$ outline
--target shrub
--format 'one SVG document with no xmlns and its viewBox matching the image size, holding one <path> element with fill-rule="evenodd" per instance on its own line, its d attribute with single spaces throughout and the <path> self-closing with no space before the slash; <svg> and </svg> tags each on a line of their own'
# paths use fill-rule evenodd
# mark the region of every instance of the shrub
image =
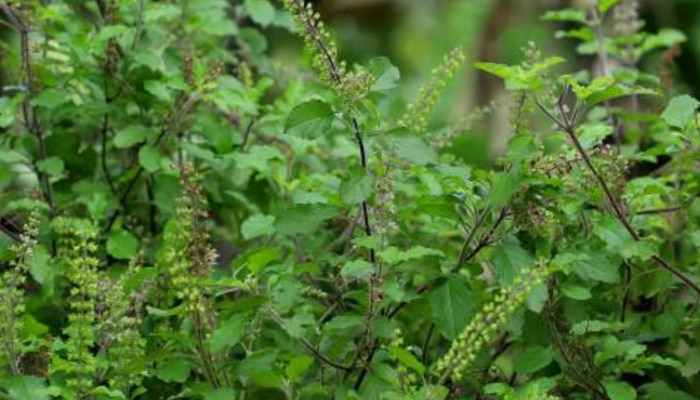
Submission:
<svg viewBox="0 0 700 400">
<path fill-rule="evenodd" d="M 673 96 L 673 85 L 639 66 L 648 57 L 685 40 L 674 30 L 643 31 L 635 0 L 599 1 L 586 10 L 570 9 L 549 12 L 543 17 L 568 28 L 556 36 L 577 40 L 577 52 L 597 59 L 598 71 L 565 72 L 565 59 L 546 55 L 532 42 L 517 65 L 480 62 L 474 67 L 501 78 L 510 96 L 499 104 L 477 110 L 452 126 L 436 126 L 430 115 L 451 79 L 464 68 L 466 49 L 458 45 L 441 60 L 416 98 L 406 98 L 398 68 L 383 56 L 355 66 L 343 61 L 332 34 L 313 7 L 301 0 L 284 0 L 277 6 L 266 0 L 195 0 L 164 2 L 139 0 L 60 1 L 0 3 L 16 38 L 5 43 L 6 82 L 0 102 L 0 201 L 3 233 L 0 346 L 0 397 L 16 399 L 317 399 L 487 399 L 690 399 L 698 396 L 697 246 L 699 237 L 697 100 L 687 95 Z M 505 152 L 493 166 L 478 168 L 445 149 L 470 121 L 508 103 L 513 132 Z M 279 66 L 266 53 L 266 35 L 272 30 L 289 31 L 301 38 L 312 65 Z"/>
</svg>

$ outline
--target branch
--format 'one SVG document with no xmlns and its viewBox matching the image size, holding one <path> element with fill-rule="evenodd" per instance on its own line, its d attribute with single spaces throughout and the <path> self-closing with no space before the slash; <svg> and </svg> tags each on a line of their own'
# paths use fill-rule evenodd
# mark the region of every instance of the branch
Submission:
<svg viewBox="0 0 700 400">
<path fill-rule="evenodd" d="M 587 168 L 594 177 L 600 187 L 603 191 L 608 202 L 613 209 L 615 216 L 622 224 L 633 239 L 637 242 L 641 240 L 640 236 L 630 223 L 621 205 L 613 194 L 605 180 L 593 164 L 591 159 L 576 135 L 574 126 L 572 121 L 568 119 L 565 114 L 561 113 L 561 119 L 555 117 L 537 100 L 538 107 L 564 131 L 572 142 L 577 151 L 582 158 Z M 700 287 L 677 269 L 669 264 L 662 257 L 655 255 L 653 259 L 656 263 L 676 277 L 700 296 Z"/>
<path fill-rule="evenodd" d="M 351 372 L 352 368 L 349 367 L 336 362 L 332 360 L 317 349 L 313 344 L 303 337 L 299 337 L 298 339 L 305 348 L 315 357 L 320 361 L 327 364 L 332 367 L 347 372 Z M 282 327 L 284 326 L 284 321 L 278 313 L 273 309 L 271 308 L 268 310 L 271 317 L 276 323 Z"/>
</svg>

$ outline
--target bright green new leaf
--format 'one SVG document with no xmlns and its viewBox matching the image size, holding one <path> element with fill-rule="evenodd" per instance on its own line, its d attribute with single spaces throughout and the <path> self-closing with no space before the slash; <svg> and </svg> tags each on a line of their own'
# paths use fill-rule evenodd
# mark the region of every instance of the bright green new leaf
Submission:
<svg viewBox="0 0 700 400">
<path fill-rule="evenodd" d="M 556 11 L 547 11 L 542 17 L 542 19 L 547 21 L 570 22 L 577 22 L 583 24 L 589 24 L 585 12 L 581 10 L 567 9 Z"/>
<path fill-rule="evenodd" d="M 133 259 L 138 253 L 140 245 L 138 239 L 133 235 L 127 231 L 119 229 L 121 230 L 115 230 L 111 232 L 107 241 L 107 252 L 112 256 L 119 259 Z"/>
<path fill-rule="evenodd" d="M 607 381 L 603 382 L 603 386 L 610 397 L 610 400 L 635 400 L 637 397 L 637 391 L 635 391 L 633 386 L 626 382 L 622 381 Z"/>
<path fill-rule="evenodd" d="M 618 4 L 622 0 L 598 0 L 598 4 L 597 6 L 598 10 L 601 14 L 605 14 L 606 13 L 613 7 Z"/>
</svg>

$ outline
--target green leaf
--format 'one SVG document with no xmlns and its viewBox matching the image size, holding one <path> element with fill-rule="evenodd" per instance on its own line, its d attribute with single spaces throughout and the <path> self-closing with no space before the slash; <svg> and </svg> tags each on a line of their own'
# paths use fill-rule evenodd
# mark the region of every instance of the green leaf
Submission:
<svg viewBox="0 0 700 400">
<path fill-rule="evenodd" d="M 269 1 L 265 0 L 245 0 L 244 5 L 246 9 L 252 20 L 264 27 L 266 27 L 275 20 L 275 9 Z"/>
<path fill-rule="evenodd" d="M 10 126 L 14 123 L 15 119 L 17 100 L 19 98 L 0 97 L 0 128 L 6 128 Z"/>
<path fill-rule="evenodd" d="M 270 215 L 257 214 L 251 216 L 245 220 L 241 226 L 241 232 L 245 240 L 247 240 L 262 236 L 269 235 L 274 233 L 274 227 L 275 217 Z"/>
<path fill-rule="evenodd" d="M 145 145 L 140 148 L 138 156 L 139 163 L 147 172 L 152 173 L 156 172 L 160 169 L 161 161 L 163 158 L 156 148 L 150 145 Z"/>
<path fill-rule="evenodd" d="M 577 22 L 583 24 L 588 24 L 585 12 L 581 10 L 567 9 L 556 11 L 549 11 L 544 14 L 541 18 L 547 21 L 570 22 Z"/>
<path fill-rule="evenodd" d="M 44 379 L 34 376 L 18 376 L 12 378 L 8 390 L 10 397 L 16 400 L 49 400 L 49 392 Z"/>
<path fill-rule="evenodd" d="M 638 50 L 638 54 L 642 55 L 658 48 L 668 48 L 674 45 L 685 42 L 688 38 L 681 32 L 674 29 L 661 29 L 658 33 L 651 35 L 647 35 L 644 41 Z"/>
<path fill-rule="evenodd" d="M 272 262 L 279 259 L 280 252 L 277 247 L 264 247 L 257 250 L 250 255 L 246 260 L 246 265 L 252 273 L 256 274 Z"/>
<path fill-rule="evenodd" d="M 522 270 L 531 269 L 535 265 L 535 261 L 534 257 L 517 243 L 512 241 L 505 241 L 494 249 L 491 260 L 495 267 L 500 286 L 507 286 L 512 285 L 516 277 Z"/>
<path fill-rule="evenodd" d="M 696 112 L 700 106 L 700 102 L 694 98 L 688 95 L 681 95 L 673 98 L 666 107 L 661 116 L 668 125 L 682 130 L 686 128 L 691 121 L 695 118 Z"/>
<path fill-rule="evenodd" d="M 49 175 L 53 178 L 62 178 L 65 166 L 64 165 L 64 161 L 58 157 L 53 156 L 41 160 L 37 162 L 37 167 L 39 171 Z"/>
<path fill-rule="evenodd" d="M 512 197 L 519 189 L 521 179 L 519 174 L 511 171 L 498 174 L 494 177 L 489 198 L 490 205 L 494 209 L 499 209 L 507 205 L 510 201 Z"/>
<path fill-rule="evenodd" d="M 285 369 L 285 374 L 291 381 L 296 382 L 300 380 L 303 376 L 306 371 L 313 365 L 314 359 L 310 356 L 303 355 L 294 357 L 290 360 Z"/>
<path fill-rule="evenodd" d="M 427 368 L 416 358 L 414 354 L 401 347 L 397 346 L 389 346 L 389 355 L 393 358 L 399 361 L 400 364 L 416 372 L 420 377 L 424 374 Z"/>
<path fill-rule="evenodd" d="M 622 381 L 607 381 L 602 384 L 611 400 L 634 400 L 637 398 L 637 394 L 633 386 L 626 382 Z"/>
<path fill-rule="evenodd" d="M 565 270 L 569 270 L 573 272 L 581 278 L 587 281 L 598 281 L 606 283 L 617 283 L 619 280 L 619 267 L 615 265 L 600 251 L 580 249 L 573 252 L 563 253 L 556 256 L 553 263 Z"/>
<path fill-rule="evenodd" d="M 471 319 L 474 302 L 472 293 L 469 287 L 461 280 L 450 276 L 445 283 L 433 291 L 429 296 L 432 316 L 438 329 L 447 340 L 454 340 L 464 328 Z"/>
<path fill-rule="evenodd" d="M 67 102 L 69 98 L 64 91 L 62 91 L 55 89 L 47 89 L 38 94 L 33 100 L 32 98 L 31 104 L 48 109 L 53 109 Z"/>
<path fill-rule="evenodd" d="M 665 381 L 657 381 L 652 383 L 641 385 L 640 390 L 648 395 L 646 398 L 654 400 L 697 400 L 697 398 L 679 390 L 672 389 Z"/>
<path fill-rule="evenodd" d="M 204 400 L 231 400 L 236 398 L 236 393 L 233 388 L 222 388 L 214 389 L 210 388 L 206 390 L 208 391 L 203 392 Z"/>
<path fill-rule="evenodd" d="M 601 14 L 605 14 L 606 13 L 613 7 L 618 4 L 621 0 L 598 0 L 598 10 Z"/>
<path fill-rule="evenodd" d="M 110 233 L 107 243 L 107 253 L 118 259 L 133 259 L 138 253 L 140 245 L 138 239 L 130 233 L 124 230 L 115 230 Z"/>
<path fill-rule="evenodd" d="M 339 188 L 340 196 L 341 200 L 346 204 L 351 205 L 355 205 L 368 199 L 372 194 L 374 187 L 374 180 L 372 176 L 367 174 L 363 169 L 358 168 L 351 169 L 347 178 L 343 180 Z"/>
<path fill-rule="evenodd" d="M 392 64 L 388 58 L 384 57 L 375 57 L 369 61 L 368 66 L 370 73 L 374 76 L 375 80 L 371 88 L 372 91 L 384 91 L 395 88 L 400 78 L 400 72 L 398 68 Z"/>
<path fill-rule="evenodd" d="M 277 216 L 275 224 L 275 230 L 279 233 L 288 235 L 303 234 L 310 234 L 317 230 L 323 222 L 338 215 L 340 210 L 334 206 L 323 204 L 304 204 L 295 206 L 284 211 L 281 215 Z"/>
<path fill-rule="evenodd" d="M 119 131 L 114 138 L 114 143 L 115 147 L 120 148 L 128 148 L 142 142 L 147 139 L 150 135 L 150 131 L 148 128 L 141 125 L 131 125 Z"/>
<path fill-rule="evenodd" d="M 351 260 L 344 264 L 341 270 L 341 275 L 347 278 L 355 278 L 357 279 L 366 278 L 372 275 L 374 269 L 372 264 L 364 260 Z"/>
<path fill-rule="evenodd" d="M 515 76 L 517 72 L 516 67 L 511 66 L 503 64 L 494 63 L 486 62 L 478 62 L 473 64 L 475 68 L 491 74 L 496 76 L 505 80 L 509 79 Z"/>
<path fill-rule="evenodd" d="M 171 382 L 184 383 L 190 375 L 191 367 L 190 362 L 184 358 L 176 358 L 163 361 L 159 363 L 159 367 L 155 372 L 156 377 L 165 382 Z"/>
<path fill-rule="evenodd" d="M 514 363 L 514 371 L 518 373 L 531 374 L 540 370 L 550 364 L 553 360 L 553 353 L 551 348 L 539 346 L 531 346 L 526 348 L 523 352 L 519 354 Z"/>
<path fill-rule="evenodd" d="M 328 132 L 334 119 L 333 109 L 328 104 L 320 100 L 311 100 L 300 104 L 292 109 L 286 121 L 284 131 L 288 133 L 305 137 L 319 137 Z"/>
<path fill-rule="evenodd" d="M 563 294 L 568 297 L 575 300 L 587 300 L 592 298 L 592 294 L 588 288 L 584 286 L 578 285 L 568 282 L 564 282 L 560 287 Z"/>
<path fill-rule="evenodd" d="M 210 350 L 215 353 L 220 353 L 229 348 L 238 344 L 245 334 L 247 325 L 250 319 L 248 314 L 236 314 L 229 318 L 220 322 L 220 324 L 212 334 L 209 340 Z"/>
<path fill-rule="evenodd" d="M 432 148 L 419 137 L 410 133 L 406 130 L 401 128 L 393 131 L 391 140 L 393 141 L 398 156 L 408 161 L 418 165 L 434 164 L 438 162 L 439 157 L 433 148 Z"/>
<path fill-rule="evenodd" d="M 441 257 L 445 254 L 440 250 L 429 248 L 422 246 L 414 246 L 406 250 L 401 250 L 394 246 L 390 246 L 379 253 L 379 257 L 385 262 L 390 265 L 393 265 L 415 259 L 432 256 Z"/>
</svg>

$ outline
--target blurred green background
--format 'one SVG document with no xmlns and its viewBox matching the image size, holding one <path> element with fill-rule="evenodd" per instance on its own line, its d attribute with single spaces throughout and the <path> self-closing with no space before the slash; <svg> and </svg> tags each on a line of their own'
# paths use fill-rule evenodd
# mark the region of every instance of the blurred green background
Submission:
<svg viewBox="0 0 700 400">
<path fill-rule="evenodd" d="M 554 39 L 554 33 L 566 26 L 539 20 L 544 11 L 570 7 L 588 9 L 589 0 L 316 0 L 315 5 L 338 41 L 341 55 L 349 64 L 366 61 L 375 56 L 386 55 L 400 68 L 409 99 L 413 99 L 418 89 L 444 54 L 456 45 L 463 44 L 470 58 L 439 103 L 433 119 L 433 126 L 441 126 L 458 121 L 471 113 L 475 107 L 486 105 L 504 95 L 501 81 L 471 68 L 474 61 L 517 63 L 522 57 L 521 49 L 531 40 L 547 55 L 560 55 L 569 60 L 564 69 L 570 72 L 591 68 L 595 60 L 591 57 L 576 55 L 574 41 Z M 700 97 L 700 0 L 640 0 L 640 16 L 645 22 L 645 29 L 654 32 L 661 28 L 673 28 L 682 31 L 688 39 L 679 50 L 666 54 L 659 52 L 642 60 L 641 69 L 654 73 L 665 56 L 675 61 L 673 74 L 678 92 L 686 92 Z M 507 117 L 508 107 L 504 105 L 474 124 L 460 136 L 456 149 L 475 164 L 487 163 L 502 150 L 509 134 Z M 299 49 L 292 46 L 280 34 L 280 40 L 273 34 L 270 41 L 270 51 L 280 60 L 298 55 Z"/>
</svg>

